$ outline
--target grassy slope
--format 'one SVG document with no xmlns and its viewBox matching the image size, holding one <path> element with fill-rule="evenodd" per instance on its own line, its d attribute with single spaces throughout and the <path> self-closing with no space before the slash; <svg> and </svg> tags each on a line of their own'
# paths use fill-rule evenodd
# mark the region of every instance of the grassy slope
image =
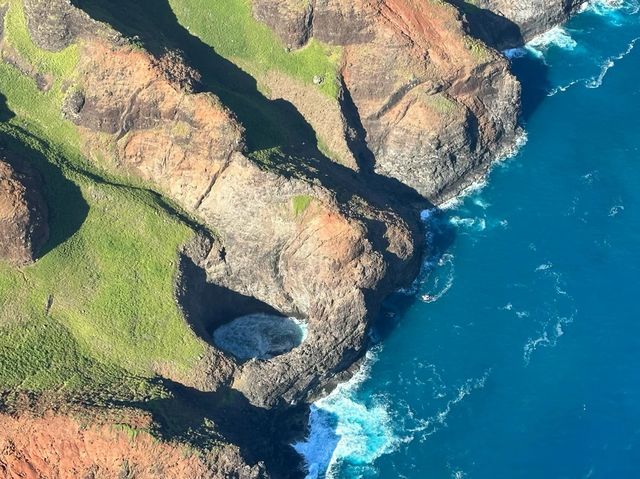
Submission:
<svg viewBox="0 0 640 479">
<path fill-rule="evenodd" d="M 255 78 L 270 69 L 279 70 L 312 85 L 314 76 L 321 76 L 326 80 L 318 87 L 331 97 L 336 97 L 339 91 L 339 87 L 336 74 L 340 59 L 340 48 L 331 47 L 314 40 L 310 41 L 308 45 L 298 51 L 287 52 L 280 41 L 270 29 L 252 17 L 250 0 L 169 0 L 172 8 L 181 24 L 215 49 L 218 54 L 246 67 Z"/>
<path fill-rule="evenodd" d="M 138 376 L 151 376 L 155 365 L 168 363 L 185 372 L 193 367 L 205 348 L 183 321 L 174 300 L 172 288 L 177 265 L 176 251 L 192 234 L 190 228 L 165 211 L 150 192 L 130 186 L 115 186 L 101 180 L 100 172 L 93 170 L 78 152 L 80 140 L 74 127 L 60 118 L 61 81 L 57 80 L 50 93 L 39 92 L 32 81 L 5 64 L 0 64 L 0 89 L 15 116 L 7 123 L 0 123 L 0 137 L 13 144 L 44 173 L 46 197 L 50 206 L 51 241 L 46 255 L 34 265 L 19 271 L 0 263 L 0 384 L 2 388 L 22 387 L 30 390 L 86 388 L 92 384 L 100 385 Z M 13 0 L 5 21 L 6 41 L 43 72 L 55 74 L 57 78 L 72 76 L 77 58 L 76 46 L 58 53 L 41 52 L 32 44 L 26 31 L 20 2 Z M 127 379 L 129 387 L 140 388 L 139 380 Z M 52 305 L 47 315 L 46 306 L 51 297 Z"/>
</svg>

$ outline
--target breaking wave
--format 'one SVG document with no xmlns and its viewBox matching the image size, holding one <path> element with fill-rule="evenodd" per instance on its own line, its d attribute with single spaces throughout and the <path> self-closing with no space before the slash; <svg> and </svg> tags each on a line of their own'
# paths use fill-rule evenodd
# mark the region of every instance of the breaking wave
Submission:
<svg viewBox="0 0 640 479">
<path fill-rule="evenodd" d="M 382 455 L 393 451 L 403 441 L 394 433 L 392 417 L 383 398 L 373 398 L 366 404 L 357 394 L 363 383 L 369 376 L 371 367 L 376 361 L 377 350 L 372 350 L 367 353 L 362 367 L 348 382 L 341 384 L 328 396 L 312 404 L 309 422 L 309 433 L 306 440 L 293 445 L 296 451 L 303 456 L 307 470 L 307 479 L 333 478 L 342 464 L 348 464 L 352 470 L 350 477 L 360 477 L 372 468 L 373 461 Z"/>
<path fill-rule="evenodd" d="M 621 13 L 628 15 L 634 15 L 640 12 L 640 1 L 636 0 L 593 0 L 584 4 L 581 8 L 580 12 L 590 12 L 602 16 L 616 16 Z"/>
<path fill-rule="evenodd" d="M 550 30 L 536 37 L 526 44 L 525 48 L 535 56 L 539 58 L 543 59 L 545 53 L 549 48 L 554 47 L 560 48 L 566 50 L 573 50 L 577 46 L 577 42 L 572 37 L 568 30 L 560 26 L 556 26 Z"/>
</svg>

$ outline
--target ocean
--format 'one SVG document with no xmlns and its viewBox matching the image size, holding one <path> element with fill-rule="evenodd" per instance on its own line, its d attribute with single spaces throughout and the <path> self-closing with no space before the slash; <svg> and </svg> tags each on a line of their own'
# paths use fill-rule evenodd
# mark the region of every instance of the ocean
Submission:
<svg viewBox="0 0 640 479">
<path fill-rule="evenodd" d="M 308 441 L 294 445 L 308 462 L 308 479 L 397 478 L 511 479 L 516 478 L 640 478 L 640 105 L 640 2 L 631 0 L 619 2 L 594 1 L 564 27 L 558 27 L 519 50 L 506 52 L 523 86 L 523 126 L 528 139 L 516 155 L 496 165 L 484 184 L 444 210 L 423 212 L 433 251 L 414 287 L 391 297 L 374 332 L 377 344 L 353 379 L 313 405 Z"/>
</svg>

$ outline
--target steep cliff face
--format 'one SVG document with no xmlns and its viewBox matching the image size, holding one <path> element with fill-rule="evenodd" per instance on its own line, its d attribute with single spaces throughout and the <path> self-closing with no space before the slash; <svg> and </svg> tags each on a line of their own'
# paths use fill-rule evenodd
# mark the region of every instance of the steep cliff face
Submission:
<svg viewBox="0 0 640 479">
<path fill-rule="evenodd" d="M 41 181 L 37 173 L 24 161 L 0 149 L 0 257 L 12 264 L 20 266 L 33 262 L 36 258 L 39 251 L 48 239 L 47 206 L 41 191 Z"/>
<path fill-rule="evenodd" d="M 386 295 L 411 281 L 419 267 L 424 238 L 415 207 L 428 205 L 415 192 L 437 204 L 452 197 L 485 173 L 491 162 L 513 145 L 517 136 L 520 88 L 501 55 L 470 35 L 462 10 L 440 0 L 253 0 L 253 15 L 276 30 L 286 49 L 302 48 L 311 38 L 339 47 L 341 93 L 336 97 L 277 68 L 261 70 L 256 76 L 270 99 L 286 99 L 312 135 L 292 144 L 249 152 L 238 104 L 228 99 L 243 93 L 215 90 L 173 50 L 155 56 L 65 0 L 23 0 L 30 37 L 38 47 L 55 53 L 74 43 L 79 56 L 63 79 L 50 72 L 45 86 L 63 94 L 62 115 L 77 127 L 85 154 L 112 178 L 126 178 L 135 188 L 152 189 L 170 200 L 168 208 L 195 229 L 206 229 L 180 258 L 201 276 L 202 287 L 189 291 L 186 270 L 176 278 L 178 302 L 209 304 L 230 301 L 221 317 L 208 318 L 202 307 L 199 314 L 205 328 L 197 334 L 210 343 L 202 363 L 204 378 L 183 381 L 159 367 L 155 372 L 175 381 L 174 388 L 187 390 L 191 399 L 219 409 L 220 424 L 244 416 L 229 414 L 230 403 L 241 403 L 246 416 L 309 400 L 361 358 L 368 344 L 369 327 Z M 245 468 L 237 455 L 213 458 L 214 469 L 198 461 L 179 462 L 172 448 L 159 451 L 170 463 L 149 464 L 147 442 L 124 445 L 106 429 L 82 431 L 67 418 L 51 417 L 42 419 L 0 417 L 1 440 L 7 439 L 0 465 L 13 474 L 63 476 L 98 470 L 105 478 L 135 470 L 138 477 L 187 477 L 261 477 L 261 468 Z M 46 238 L 46 209 L 31 174 L 0 160 L 0 253 L 17 263 L 32 260 Z M 260 310 L 296 316 L 308 323 L 308 337 L 299 347 L 268 360 L 241 362 L 211 344 L 212 329 L 235 316 Z M 18 69 L 37 80 L 39 67 L 12 50 L 4 58 L 25 67 Z M 315 133 L 323 140 L 335 163 L 306 143 Z M 115 453 L 107 461 L 94 455 L 93 444 L 106 438 L 99 446 Z M 256 109 L 263 109 L 268 101 L 254 92 L 243 106 L 256 101 Z M 68 460 L 60 453 L 63 443 L 82 453 Z M 229 424 L 220 437 L 230 441 L 241 438 Z M 27 430 L 43 444 L 23 440 L 18 430 Z M 54 469 L 41 458 L 51 457 L 66 469 Z M 210 61 L 208 47 L 198 44 L 197 52 Z M 233 298 L 242 298 L 243 306 L 234 309 Z M 329 78 L 312 78 L 317 87 Z M 225 69 L 225 61 L 216 58 L 216 65 Z"/>
<path fill-rule="evenodd" d="M 312 3 L 312 14 L 301 17 L 299 12 L 287 5 L 300 2 L 275 2 L 271 0 L 254 0 L 255 17 L 265 20 L 289 45 L 302 44 L 310 35 L 322 41 L 344 46 L 342 74 L 344 85 L 342 106 L 346 117 L 356 117 L 364 129 L 366 150 L 359 152 L 360 164 L 372 167 L 376 172 L 399 180 L 435 203 L 449 199 L 484 173 L 492 161 L 512 145 L 518 132 L 519 84 L 510 73 L 505 59 L 478 40 L 468 36 L 461 13 L 445 2 L 400 0 L 346 2 L 342 0 L 325 0 Z M 290 40 L 292 30 L 300 33 L 295 41 Z M 290 28 L 305 22 L 305 29 Z"/>
<path fill-rule="evenodd" d="M 392 198 L 371 194 L 360 180 L 342 172 L 332 162 L 280 153 L 252 159 L 243 154 L 243 130 L 230 112 L 211 93 L 192 93 L 185 78 L 173 72 L 188 71 L 176 57 L 171 61 L 157 60 L 141 50 L 97 41 L 85 41 L 81 54 L 79 82 L 69 91 L 64 110 L 67 116 L 84 130 L 88 151 L 114 150 L 113 167 L 135 174 L 153 183 L 187 210 L 197 215 L 215 234 L 215 244 L 207 258 L 199 260 L 212 283 L 264 302 L 281 312 L 307 318 L 310 334 L 303 346 L 267 362 L 238 365 L 233 384 L 258 405 L 300 401 L 359 357 L 366 345 L 368 324 L 382 297 L 399 285 L 409 282 L 418 265 L 420 237 L 415 219 L 405 219 L 394 211 Z"/>
<path fill-rule="evenodd" d="M 475 5 L 492 11 L 510 20 L 519 26 L 521 37 L 523 42 L 529 41 L 534 37 L 566 21 L 586 0 L 532 0 L 520 2 L 508 0 L 478 0 Z M 520 46 L 513 43 L 511 46 Z"/>
</svg>

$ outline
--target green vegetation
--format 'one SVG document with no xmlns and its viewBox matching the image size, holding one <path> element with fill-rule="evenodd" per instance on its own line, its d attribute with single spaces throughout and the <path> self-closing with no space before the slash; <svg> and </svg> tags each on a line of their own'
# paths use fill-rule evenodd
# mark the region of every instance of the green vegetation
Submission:
<svg viewBox="0 0 640 479">
<path fill-rule="evenodd" d="M 176 215 L 170 213 L 166 204 L 155 194 L 130 180 L 107 175 L 88 163 L 79 152 L 80 138 L 75 127 L 60 117 L 61 77 L 69 78 L 77 60 L 75 46 L 54 55 L 37 50 L 26 35 L 24 19 L 19 2 L 13 1 L 5 21 L 7 42 L 42 72 L 51 72 L 57 76 L 55 86 L 48 92 L 40 92 L 32 80 L 6 64 L 0 64 L 0 92 L 5 96 L 9 112 L 0 112 L 2 117 L 16 116 L 0 125 L 0 140 L 33 164 L 45 177 L 44 192 L 48 203 L 51 238 L 42 258 L 33 265 L 18 270 L 0 262 L 0 383 L 3 389 L 52 390 L 70 391 L 111 388 L 115 384 L 125 388 L 133 397 L 153 388 L 145 378 L 152 378 L 158 369 L 189 373 L 204 350 L 204 344 L 197 338 L 183 319 L 174 299 L 173 285 L 177 267 L 177 249 L 192 236 L 192 229 Z"/>
<path fill-rule="evenodd" d="M 292 206 L 295 217 L 302 215 L 306 210 L 309 206 L 313 198 L 308 195 L 300 195 L 292 197 Z"/>
<path fill-rule="evenodd" d="M 339 92 L 339 86 L 337 78 L 341 51 L 338 47 L 330 47 L 312 39 L 305 47 L 297 51 L 287 52 L 281 42 L 268 27 L 254 19 L 251 12 L 250 0 L 170 0 L 170 4 L 180 23 L 223 56 L 246 68 L 253 76 L 257 77 L 271 69 L 276 69 L 300 79 L 309 84 L 313 83 L 314 76 L 319 76 L 325 79 L 318 87 L 328 95 L 335 98 Z"/>
<path fill-rule="evenodd" d="M 441 93 L 437 93 L 432 95 L 426 95 L 426 100 L 427 104 L 431 106 L 435 110 L 440 113 L 446 115 L 455 112 L 458 107 L 457 103 Z"/>
<path fill-rule="evenodd" d="M 150 193 L 118 186 L 96 183 L 62 163 L 57 173 L 56 167 L 38 162 L 38 154 L 55 164 L 55 154 L 10 126 L 3 125 L 1 131 L 19 138 L 21 142 L 30 143 L 31 151 L 22 151 L 47 177 L 46 194 L 50 207 L 50 223 L 52 234 L 53 249 L 35 264 L 20 271 L 6 265 L 0 265 L 0 300 L 2 312 L 0 343 L 0 381 L 3 385 L 20 384 L 33 390 L 47 389 L 55 385 L 72 389 L 88 382 L 104 382 L 115 376 L 114 371 L 123 368 L 129 375 L 152 376 L 155 368 L 164 364 L 182 371 L 192 369 L 204 347 L 195 337 L 181 316 L 174 301 L 173 285 L 177 264 L 177 248 L 190 237 L 190 229 L 161 208 Z M 68 238 L 59 237 L 76 228 L 80 222 L 80 228 Z"/>
<path fill-rule="evenodd" d="M 492 59 L 494 54 L 483 42 L 477 39 L 470 36 L 465 36 L 464 41 L 466 46 L 469 50 L 473 58 L 480 62 L 484 62 L 488 61 Z"/>
</svg>

